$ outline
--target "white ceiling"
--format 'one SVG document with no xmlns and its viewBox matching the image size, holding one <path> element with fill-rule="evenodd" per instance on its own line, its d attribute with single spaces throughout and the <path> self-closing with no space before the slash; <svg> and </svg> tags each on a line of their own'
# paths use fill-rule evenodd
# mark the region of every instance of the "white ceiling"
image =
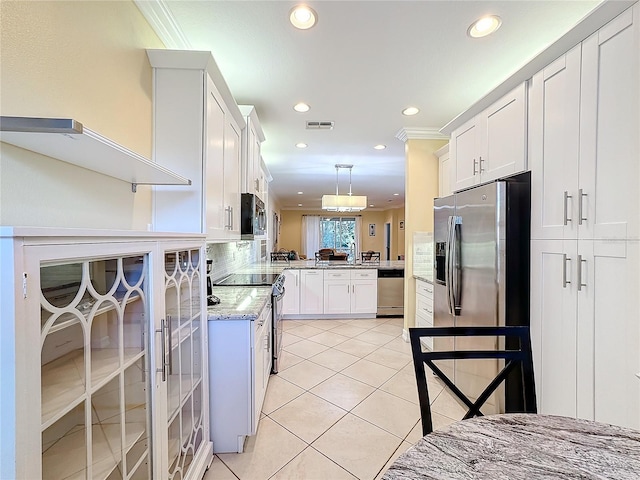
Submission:
<svg viewBox="0 0 640 480">
<path fill-rule="evenodd" d="M 301 1 L 206 1 L 164 0 L 159 3 L 179 38 L 168 43 L 166 33 L 158 32 L 168 47 L 211 51 L 237 103 L 255 105 L 266 139 L 261 152 L 274 180 L 269 184 L 283 208 L 319 209 L 322 194 L 336 192 L 336 163 L 353 164 L 352 185 L 354 195 L 367 195 L 374 208 L 390 208 L 404 204 L 404 145 L 395 135 L 404 128 L 435 132 L 476 102 L 581 20 L 601 2 L 597 1 L 308 1 L 320 17 L 316 26 L 303 32 L 292 27 L 288 20 L 290 9 Z M 465 35 L 469 24 L 487 13 L 501 16 L 503 24 L 493 36 L 474 40 Z M 335 121 L 332 131 L 305 130 L 305 121 Z M 302 114 L 293 111 L 293 105 L 301 100 L 311 105 L 310 112 Z M 420 114 L 405 118 L 400 111 L 408 105 L 420 107 Z M 340 170 L 340 194 L 348 191 L 348 171 Z M 374 144 L 387 144 L 385 151 L 373 150 Z M 304 150 L 294 147 L 298 141 L 310 145 Z"/>
</svg>

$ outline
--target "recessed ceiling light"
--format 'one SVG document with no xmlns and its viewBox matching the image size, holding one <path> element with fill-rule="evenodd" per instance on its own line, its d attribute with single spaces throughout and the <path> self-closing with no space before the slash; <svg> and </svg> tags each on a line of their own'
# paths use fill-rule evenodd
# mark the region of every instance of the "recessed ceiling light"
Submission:
<svg viewBox="0 0 640 480">
<path fill-rule="evenodd" d="M 382 150 L 386 148 L 386 145 L 380 144 L 376 145 L 373 148 L 377 150 Z"/>
<path fill-rule="evenodd" d="M 299 207 L 303 206 L 301 205 L 303 204 L 298 204 Z"/>
<path fill-rule="evenodd" d="M 501 18 L 496 15 L 489 15 L 479 19 L 475 22 L 468 28 L 467 33 L 470 37 L 474 38 L 478 38 L 486 36 L 496 31 L 500 27 L 501 23 Z"/>
<path fill-rule="evenodd" d="M 302 195 L 304 193 L 302 191 L 298 191 L 297 193 L 298 195 Z"/>
<path fill-rule="evenodd" d="M 402 112 L 403 115 L 408 116 L 416 115 L 419 111 L 420 110 L 416 107 L 406 107 Z"/>
<path fill-rule="evenodd" d="M 374 207 L 374 204 L 370 204 L 369 207 Z"/>
<path fill-rule="evenodd" d="M 399 196 L 399 193 L 395 193 L 392 195 L 396 196 Z"/>
<path fill-rule="evenodd" d="M 293 109 L 298 112 L 303 113 L 307 112 L 310 110 L 310 106 L 308 104 L 301 102 L 294 105 Z"/>
<path fill-rule="evenodd" d="M 296 5 L 290 12 L 290 21 L 293 26 L 299 29 L 308 29 L 312 27 L 316 24 L 317 18 L 317 13 L 313 9 L 308 6 L 304 5 Z"/>
<path fill-rule="evenodd" d="M 300 149 L 306 148 L 309 146 L 306 143 L 300 142 L 295 145 L 298 148 L 302 148 Z"/>
</svg>

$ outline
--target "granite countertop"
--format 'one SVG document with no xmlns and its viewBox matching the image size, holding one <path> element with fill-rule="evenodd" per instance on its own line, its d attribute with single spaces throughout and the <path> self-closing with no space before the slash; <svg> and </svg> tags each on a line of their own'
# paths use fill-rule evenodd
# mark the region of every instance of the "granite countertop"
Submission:
<svg viewBox="0 0 640 480">
<path fill-rule="evenodd" d="M 427 435 L 403 454 L 399 456 L 384 475 L 382 480 L 433 479 L 451 480 L 466 479 L 516 479 L 539 480 L 594 479 L 637 480 L 640 476 L 640 431 L 589 421 L 557 416 L 529 414 L 507 414 L 473 418 L 457 422 Z"/>
<path fill-rule="evenodd" d="M 277 274 L 286 269 L 322 269 L 345 268 L 370 269 L 390 269 L 405 268 L 405 260 L 393 261 L 381 261 L 379 263 L 352 263 L 341 261 L 325 261 L 317 262 L 314 260 L 295 260 L 288 263 L 283 262 L 277 263 L 257 263 L 238 270 L 233 273 L 256 273 Z"/>
<path fill-rule="evenodd" d="M 266 304 L 271 299 L 271 287 L 267 286 L 214 286 L 212 289 L 212 294 L 220 298 L 221 302 L 217 305 L 207 307 L 207 321 L 226 320 L 247 320 L 252 321 L 256 320 Z"/>
<path fill-rule="evenodd" d="M 414 274 L 413 276 L 414 278 L 428 283 L 433 284 L 433 280 L 432 276 L 427 276 L 425 273 L 424 275 L 420 274 Z"/>
</svg>

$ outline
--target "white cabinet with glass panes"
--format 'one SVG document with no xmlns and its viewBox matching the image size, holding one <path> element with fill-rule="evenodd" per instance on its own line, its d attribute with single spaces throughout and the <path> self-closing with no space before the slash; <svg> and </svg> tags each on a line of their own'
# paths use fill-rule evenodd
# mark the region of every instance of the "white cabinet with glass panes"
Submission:
<svg viewBox="0 0 640 480">
<path fill-rule="evenodd" d="M 124 238 L 38 228 L 21 229 L 5 227 L 0 229 L 2 284 L 1 310 L 3 334 L 0 340 L 3 368 L 0 396 L 3 415 L 0 449 L 3 453 L 0 478 L 34 478 L 55 479 L 78 478 L 104 479 L 201 478 L 212 453 L 202 407 L 208 398 L 195 392 L 203 380 L 202 370 L 206 357 L 202 358 L 204 338 L 191 335 L 191 348 L 173 368 L 180 377 L 189 376 L 190 391 L 185 388 L 181 406 L 187 405 L 190 414 L 181 417 L 181 450 L 189 460 L 182 460 L 180 476 L 168 468 L 168 430 L 158 428 L 169 403 L 167 382 L 163 380 L 161 352 L 167 352 L 158 324 L 165 324 L 163 309 L 157 306 L 163 292 L 161 263 L 162 243 L 151 234 L 129 235 Z M 194 282 L 190 284 L 190 322 L 201 317 L 200 291 L 203 287 L 199 272 L 203 240 L 181 241 Z"/>
</svg>

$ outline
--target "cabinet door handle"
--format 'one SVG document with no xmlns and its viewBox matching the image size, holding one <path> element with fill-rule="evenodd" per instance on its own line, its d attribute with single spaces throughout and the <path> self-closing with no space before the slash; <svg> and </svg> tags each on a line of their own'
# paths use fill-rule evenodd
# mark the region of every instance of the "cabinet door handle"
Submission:
<svg viewBox="0 0 640 480">
<path fill-rule="evenodd" d="M 356 284 L 352 285 L 352 293 L 355 293 L 355 285 Z"/>
<path fill-rule="evenodd" d="M 571 260 L 566 254 L 563 254 L 563 274 L 562 276 L 563 288 L 566 288 L 567 284 L 568 284 L 572 283 L 567 279 L 567 267 L 566 269 L 567 262 Z"/>
<path fill-rule="evenodd" d="M 168 344 L 167 367 L 167 371 L 168 375 L 173 375 L 172 362 L 172 352 L 173 348 L 172 333 L 172 316 L 167 314 L 166 326 L 168 334 Z"/>
<path fill-rule="evenodd" d="M 156 372 L 162 373 L 162 381 L 165 382 L 166 380 L 166 365 L 165 361 L 167 352 L 166 341 L 166 329 L 165 325 L 166 325 L 165 319 L 161 319 L 161 328 L 155 330 L 156 333 L 160 333 L 161 337 L 161 368 L 156 368 Z"/>
<path fill-rule="evenodd" d="M 568 199 L 572 199 L 572 196 L 568 194 L 568 191 L 564 191 L 564 206 L 563 210 L 564 214 L 564 223 L 565 227 L 568 223 L 568 222 L 572 221 L 568 216 Z"/>
<path fill-rule="evenodd" d="M 579 195 L 578 204 L 579 210 L 578 214 L 579 220 L 579 225 L 582 225 L 583 221 L 587 221 L 587 218 L 583 216 L 583 198 L 588 196 L 587 195 L 587 194 L 583 192 L 583 189 L 579 189 Z"/>
<path fill-rule="evenodd" d="M 582 288 L 587 286 L 587 284 L 582 282 L 582 274 L 583 270 L 582 267 L 582 263 L 585 262 L 586 264 L 586 259 L 583 258 L 582 255 L 578 255 L 577 268 L 577 278 L 578 282 L 577 286 L 577 290 L 581 292 Z"/>
<path fill-rule="evenodd" d="M 485 171 L 484 170 L 483 166 L 484 158 L 483 160 L 481 156 L 479 158 L 479 172 L 480 174 Z"/>
<path fill-rule="evenodd" d="M 474 177 L 477 173 L 477 161 L 475 158 L 473 161 L 473 175 Z"/>
</svg>

